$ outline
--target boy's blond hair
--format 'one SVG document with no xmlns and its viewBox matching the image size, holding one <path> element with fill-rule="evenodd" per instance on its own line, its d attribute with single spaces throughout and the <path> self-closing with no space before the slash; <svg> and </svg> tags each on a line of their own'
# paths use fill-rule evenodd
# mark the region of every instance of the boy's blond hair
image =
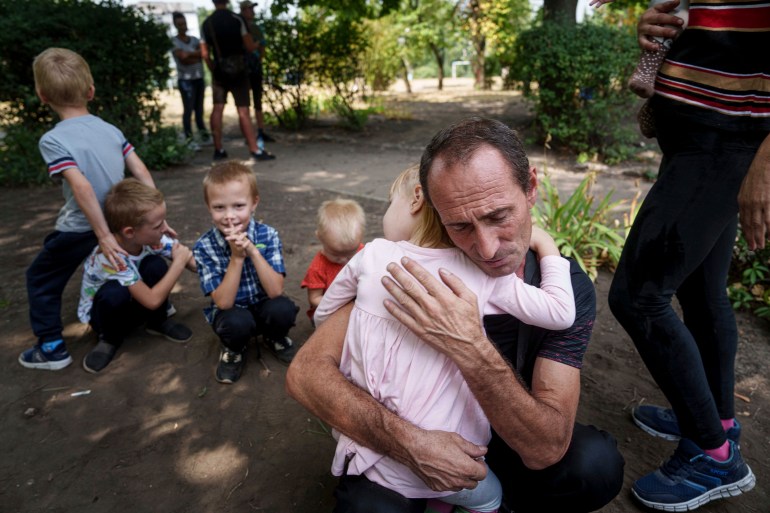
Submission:
<svg viewBox="0 0 770 513">
<path fill-rule="evenodd" d="M 418 221 L 411 239 L 416 245 L 427 248 L 454 247 L 453 243 L 449 237 L 436 211 L 426 198 L 423 207 L 420 211 Z M 413 165 L 402 172 L 394 181 L 390 190 L 389 197 L 391 201 L 395 193 L 401 193 L 410 199 L 414 194 L 415 187 L 420 185 L 419 165 Z"/>
<path fill-rule="evenodd" d="M 36 91 L 50 104 L 56 106 L 81 107 L 86 105 L 90 98 L 89 92 L 94 83 L 88 63 L 77 53 L 67 49 L 54 47 L 46 49 L 34 59 L 33 68 Z"/>
<path fill-rule="evenodd" d="M 205 176 L 203 182 L 203 186 L 204 198 L 207 205 L 209 204 L 208 191 L 210 186 L 215 185 L 221 185 L 235 181 L 245 181 L 249 188 L 253 198 L 259 198 L 259 191 L 255 174 L 250 168 L 236 161 L 228 161 L 213 166 Z"/>
<path fill-rule="evenodd" d="M 118 233 L 123 229 L 129 227 L 136 228 L 141 226 L 145 221 L 146 214 L 164 203 L 164 196 L 160 191 L 133 178 L 127 178 L 115 184 L 109 191 L 106 197 L 104 207 L 104 215 L 111 233 Z"/>
<path fill-rule="evenodd" d="M 323 241 L 333 240 L 345 247 L 350 247 L 361 242 L 364 234 L 366 220 L 364 211 L 360 204 L 354 200 L 337 198 L 333 200 L 324 201 L 319 208 L 317 214 L 317 235 Z"/>
</svg>

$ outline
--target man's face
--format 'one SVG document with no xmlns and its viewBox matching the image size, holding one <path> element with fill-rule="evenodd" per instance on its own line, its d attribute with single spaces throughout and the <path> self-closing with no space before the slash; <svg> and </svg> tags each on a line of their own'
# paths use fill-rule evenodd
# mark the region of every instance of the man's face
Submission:
<svg viewBox="0 0 770 513">
<path fill-rule="evenodd" d="M 254 18 L 254 14 L 253 7 L 249 5 L 245 5 L 240 8 L 240 15 L 249 20 L 250 20 Z"/>
<path fill-rule="evenodd" d="M 497 150 L 486 145 L 479 148 L 467 163 L 446 167 L 439 158 L 434 162 L 429 175 L 429 191 L 431 200 L 448 232 L 449 237 L 471 260 L 489 276 L 496 277 L 508 275 L 517 271 L 530 245 L 531 229 L 530 211 L 536 200 L 536 169 L 530 168 L 531 191 L 526 194 L 515 181 L 510 167 Z"/>
</svg>

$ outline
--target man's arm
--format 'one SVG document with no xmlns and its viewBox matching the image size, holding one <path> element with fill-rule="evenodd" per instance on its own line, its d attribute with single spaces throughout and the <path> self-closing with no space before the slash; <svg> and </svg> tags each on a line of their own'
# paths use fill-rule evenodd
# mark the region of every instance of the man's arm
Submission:
<svg viewBox="0 0 770 513">
<path fill-rule="evenodd" d="M 378 402 L 370 395 L 347 380 L 339 369 L 345 335 L 353 303 L 335 312 L 317 329 L 300 349 L 289 367 L 286 377 L 286 392 L 315 415 L 357 442 L 406 465 L 434 490 L 457 490 L 474 487 L 486 474 L 485 465 L 475 459 L 486 454 L 486 448 L 470 443 L 455 433 L 422 430 L 395 415 Z"/>
<path fill-rule="evenodd" d="M 533 469 L 545 468 L 559 461 L 567 450 L 571 439 L 579 398 L 579 370 L 557 362 L 540 358 L 536 361 L 531 392 L 527 389 L 511 367 L 484 333 L 479 316 L 476 296 L 455 276 L 443 270 L 440 274 L 445 286 L 412 260 L 406 259 L 402 263 L 404 269 L 394 264 L 387 266 L 393 278 L 387 277 L 382 281 L 397 302 L 386 301 L 387 310 L 422 339 L 453 360 L 457 365 L 495 430 L 520 457 L 526 466 Z"/>
</svg>

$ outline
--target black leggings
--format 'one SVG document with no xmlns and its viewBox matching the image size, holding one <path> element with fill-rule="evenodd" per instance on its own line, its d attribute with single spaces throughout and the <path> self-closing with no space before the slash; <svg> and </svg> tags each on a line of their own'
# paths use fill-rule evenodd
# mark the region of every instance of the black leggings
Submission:
<svg viewBox="0 0 770 513">
<path fill-rule="evenodd" d="M 534 471 L 525 467 L 518 456 L 496 435 L 489 444 L 487 462 L 503 484 L 505 506 L 501 511 L 513 510 L 517 513 L 558 512 L 582 513 L 599 509 L 611 501 L 619 492 L 622 486 L 624 461 L 617 448 L 615 439 L 609 434 L 594 427 L 576 424 L 569 449 L 560 462 L 543 470 Z M 334 494 L 337 501 L 334 513 L 424 513 L 426 503 L 425 499 L 408 499 L 397 493 L 370 481 L 365 476 L 342 476 Z"/>
<path fill-rule="evenodd" d="M 629 334 L 648 369 L 676 413 L 683 435 L 705 449 L 717 448 L 725 442 L 725 434 L 719 420 L 734 417 L 734 365 L 737 343 L 737 330 L 733 311 L 726 292 L 727 279 L 736 233 L 739 189 L 765 133 L 728 133 L 689 122 L 658 110 L 656 114 L 656 128 L 663 155 L 658 179 L 645 198 L 628 237 L 609 294 L 609 304 L 614 315 Z M 684 317 L 679 318 L 672 305 L 672 298 L 676 294 Z"/>
</svg>

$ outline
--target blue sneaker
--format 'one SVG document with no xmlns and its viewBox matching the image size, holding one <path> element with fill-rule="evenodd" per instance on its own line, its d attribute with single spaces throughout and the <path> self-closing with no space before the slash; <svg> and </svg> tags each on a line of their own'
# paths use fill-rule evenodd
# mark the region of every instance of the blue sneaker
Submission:
<svg viewBox="0 0 770 513">
<path fill-rule="evenodd" d="M 39 345 L 37 345 L 21 353 L 18 359 L 19 363 L 26 368 L 46 370 L 59 370 L 64 368 L 72 363 L 72 359 L 66 348 L 65 344 L 61 343 L 53 352 L 44 352 Z"/>
<path fill-rule="evenodd" d="M 681 439 L 674 455 L 657 470 L 636 481 L 633 486 L 632 493 L 645 506 L 659 510 L 675 512 L 692 510 L 715 499 L 737 496 L 752 489 L 755 485 L 756 478 L 741 456 L 740 450 L 732 440 L 728 441 L 730 448 L 730 458 L 725 462 L 719 462 L 708 456 L 689 439 Z"/>
<path fill-rule="evenodd" d="M 640 405 L 632 410 L 632 418 L 635 424 L 648 434 L 668 440 L 672 441 L 676 441 L 680 440 L 682 436 L 679 428 L 677 419 L 672 409 L 651 405 Z M 734 425 L 726 433 L 727 438 L 739 444 L 741 432 L 741 426 L 737 420 L 734 420 Z"/>
</svg>

